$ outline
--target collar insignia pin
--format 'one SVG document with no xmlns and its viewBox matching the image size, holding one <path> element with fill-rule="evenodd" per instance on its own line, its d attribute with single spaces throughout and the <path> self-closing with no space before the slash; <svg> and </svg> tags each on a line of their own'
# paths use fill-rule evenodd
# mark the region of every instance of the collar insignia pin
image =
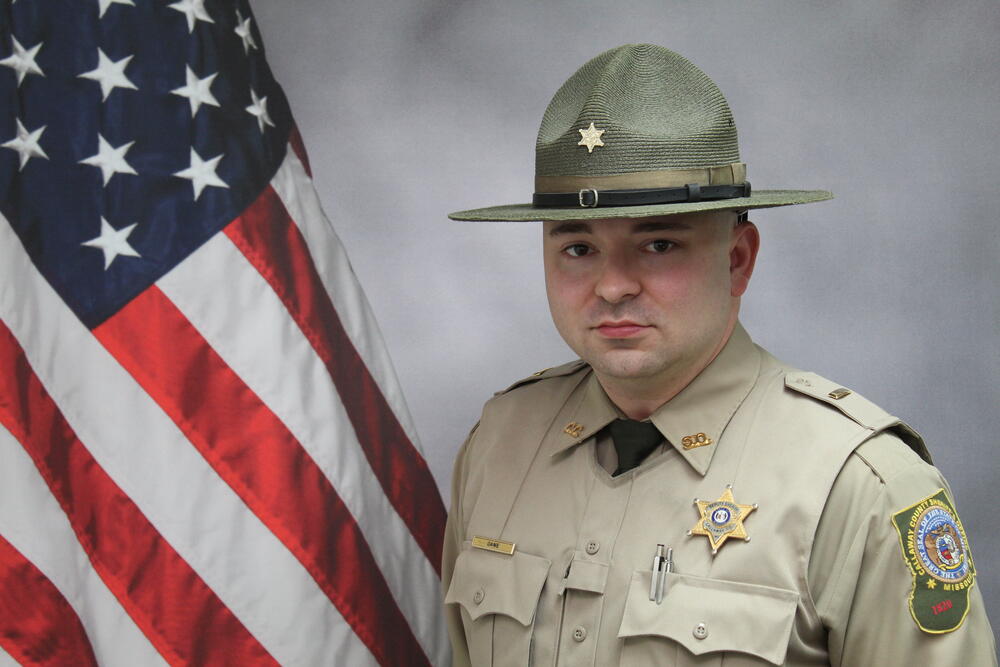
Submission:
<svg viewBox="0 0 1000 667">
<path fill-rule="evenodd" d="M 682 447 L 686 450 L 712 445 L 715 442 L 703 432 L 700 432 L 696 434 L 685 436 L 682 440 Z"/>
<path fill-rule="evenodd" d="M 604 142 L 600 138 L 606 130 L 600 130 L 596 128 L 592 121 L 588 129 L 580 129 L 577 131 L 581 134 L 582 138 L 577 145 L 586 146 L 588 150 L 588 153 L 592 153 L 594 148 L 597 146 L 604 146 Z"/>
<path fill-rule="evenodd" d="M 575 422 L 571 422 L 564 427 L 563 432 L 569 435 L 574 438 L 578 438 L 584 429 L 584 426 L 579 424 Z"/>
<path fill-rule="evenodd" d="M 731 489 L 731 485 L 727 485 L 726 489 L 718 500 L 714 501 L 695 499 L 700 515 L 699 519 L 688 535 L 703 535 L 707 537 L 714 556 L 728 538 L 740 538 L 749 543 L 750 539 L 743 524 L 748 515 L 758 508 L 758 504 L 748 505 L 739 504 L 735 501 Z"/>
</svg>

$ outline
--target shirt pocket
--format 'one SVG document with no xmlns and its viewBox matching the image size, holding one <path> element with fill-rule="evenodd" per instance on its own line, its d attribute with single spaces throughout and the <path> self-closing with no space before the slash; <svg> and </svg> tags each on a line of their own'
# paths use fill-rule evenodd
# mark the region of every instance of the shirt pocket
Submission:
<svg viewBox="0 0 1000 667">
<path fill-rule="evenodd" d="M 651 572 L 637 570 L 633 575 L 618 636 L 623 640 L 622 665 L 645 665 L 662 664 L 667 656 L 676 655 L 676 665 L 783 665 L 794 621 L 799 596 L 796 591 L 745 583 L 668 573 L 662 604 L 649 600 Z"/>
<path fill-rule="evenodd" d="M 512 666 L 523 667 L 530 663 L 531 643 L 535 613 L 551 564 L 548 559 L 518 551 L 510 555 L 500 554 L 474 548 L 467 548 L 457 557 L 451 583 L 445 598 L 445 604 L 459 604 L 463 610 L 463 621 L 472 664 L 478 666 Z"/>
</svg>

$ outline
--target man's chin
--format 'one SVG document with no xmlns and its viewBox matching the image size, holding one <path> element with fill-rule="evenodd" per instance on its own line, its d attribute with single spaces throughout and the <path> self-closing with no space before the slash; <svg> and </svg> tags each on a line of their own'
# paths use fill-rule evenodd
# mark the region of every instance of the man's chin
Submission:
<svg viewBox="0 0 1000 667">
<path fill-rule="evenodd" d="M 666 365 L 663 360 L 651 358 L 647 353 L 634 350 L 617 350 L 599 355 L 593 355 L 591 359 L 585 359 L 599 375 L 622 380 L 649 378 L 662 373 Z"/>
</svg>

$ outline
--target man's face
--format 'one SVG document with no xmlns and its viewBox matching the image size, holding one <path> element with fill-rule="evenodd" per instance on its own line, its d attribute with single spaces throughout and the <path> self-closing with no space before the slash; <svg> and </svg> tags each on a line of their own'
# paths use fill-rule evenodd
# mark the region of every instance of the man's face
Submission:
<svg viewBox="0 0 1000 667">
<path fill-rule="evenodd" d="M 646 218 L 544 223 L 544 259 L 548 300 L 556 327 L 569 346 L 604 379 L 636 381 L 653 389 L 686 376 L 688 381 L 717 355 L 735 323 L 739 300 L 752 271 L 757 245 L 757 233 L 751 222 L 735 225 L 736 213 L 729 211 Z"/>
</svg>

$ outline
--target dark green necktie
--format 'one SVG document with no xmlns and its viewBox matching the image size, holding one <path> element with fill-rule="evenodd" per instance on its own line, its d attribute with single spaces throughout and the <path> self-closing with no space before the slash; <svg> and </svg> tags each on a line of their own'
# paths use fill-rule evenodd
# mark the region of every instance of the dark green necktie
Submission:
<svg viewBox="0 0 1000 667">
<path fill-rule="evenodd" d="M 653 423 L 626 419 L 617 419 L 608 425 L 618 457 L 618 468 L 613 475 L 618 475 L 628 471 L 635 467 L 659 445 L 664 439 Z"/>
</svg>

